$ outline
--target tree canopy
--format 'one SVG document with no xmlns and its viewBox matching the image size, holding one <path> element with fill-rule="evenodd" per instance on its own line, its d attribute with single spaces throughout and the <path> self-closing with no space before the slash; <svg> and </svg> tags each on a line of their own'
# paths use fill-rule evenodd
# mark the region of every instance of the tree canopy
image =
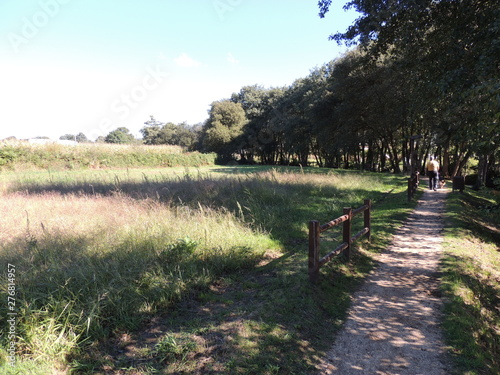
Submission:
<svg viewBox="0 0 500 375">
<path fill-rule="evenodd" d="M 212 103 L 209 113 L 209 117 L 204 127 L 202 142 L 205 151 L 216 152 L 219 156 L 219 161 L 230 161 L 233 153 L 238 153 L 240 146 L 237 141 L 242 134 L 243 128 L 247 121 L 242 105 L 228 100 L 221 100 Z"/>
<path fill-rule="evenodd" d="M 79 143 L 82 143 L 89 142 L 89 141 L 85 134 L 81 132 L 76 135 L 70 134 L 66 134 L 60 137 L 59 139 L 62 140 L 68 140 L 75 141 Z"/>
<path fill-rule="evenodd" d="M 399 71 L 412 78 L 408 83 L 415 93 L 410 98 L 410 103 L 415 111 L 411 121 L 423 119 L 433 127 L 430 136 L 437 145 L 443 148 L 446 165 L 450 146 L 457 148 L 460 155 L 476 155 L 484 166 L 479 168 L 485 172 L 499 155 L 500 86 L 499 81 L 500 57 L 500 3 L 495 0 L 368 0 L 351 0 L 345 6 L 346 10 L 352 8 L 362 14 L 345 32 L 335 34 L 330 37 L 340 43 L 357 44 L 374 60 L 384 56 L 395 62 Z M 319 0 L 320 17 L 325 17 L 332 0 Z M 484 180 L 486 176 L 484 172 L 480 177 Z"/>
<path fill-rule="evenodd" d="M 130 132 L 128 128 L 124 127 L 120 127 L 115 130 L 111 131 L 103 140 L 107 143 L 112 143 L 119 144 L 130 143 L 134 142 L 135 138 L 134 137 Z"/>
</svg>

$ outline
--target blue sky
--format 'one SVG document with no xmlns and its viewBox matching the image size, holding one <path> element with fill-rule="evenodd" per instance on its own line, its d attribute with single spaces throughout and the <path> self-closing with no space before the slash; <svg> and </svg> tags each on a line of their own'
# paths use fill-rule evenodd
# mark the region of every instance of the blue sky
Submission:
<svg viewBox="0 0 500 375">
<path fill-rule="evenodd" d="M 327 39 L 330 34 L 345 30 L 357 16 L 354 12 L 345 12 L 341 9 L 342 1 L 323 20 L 318 17 L 317 0 L 99 0 L 1 0 L 0 7 L 0 139 L 10 136 L 21 138 L 47 136 L 56 139 L 63 134 L 84 132 L 91 140 L 125 125 L 136 137 L 150 115 L 163 122 L 194 124 L 206 120 L 210 103 L 230 96 L 246 85 L 258 84 L 267 87 L 290 85 L 296 79 L 307 76 L 310 70 L 344 54 L 347 49 Z"/>
</svg>

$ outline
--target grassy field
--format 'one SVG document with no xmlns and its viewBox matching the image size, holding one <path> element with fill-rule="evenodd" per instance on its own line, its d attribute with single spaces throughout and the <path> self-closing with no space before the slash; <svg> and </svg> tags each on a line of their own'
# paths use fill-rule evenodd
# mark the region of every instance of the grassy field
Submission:
<svg viewBox="0 0 500 375">
<path fill-rule="evenodd" d="M 380 251 L 413 205 L 406 203 L 405 178 L 399 176 L 315 169 L 252 167 L 234 168 L 199 168 L 4 172 L 0 174 L 0 233 L 2 274 L 1 297 L 5 302 L 12 291 L 14 305 L 1 304 L 1 333 L 15 329 L 16 368 L 9 365 L 9 335 L 1 334 L 1 373 L 27 373 L 178 374 L 182 373 L 301 374 L 312 371 L 329 346 L 344 317 L 350 294 L 372 267 L 369 251 Z M 366 197 L 374 201 L 372 243 L 360 242 L 351 263 L 338 260 L 323 268 L 319 284 L 311 286 L 307 275 L 307 224 L 312 218 L 325 222 L 339 216 L 344 206 L 360 207 Z M 9 310 L 17 314 L 14 327 L 7 322 Z M 333 234 L 333 247 L 342 238 Z"/>
<path fill-rule="evenodd" d="M 444 327 L 449 345 L 457 364 L 457 373 L 470 375 L 481 374 L 500 374 L 500 368 L 500 207 L 500 196 L 492 190 L 477 191 L 466 189 L 465 194 L 451 193 L 447 205 L 447 224 L 445 248 L 447 253 L 442 262 L 443 288 L 446 303 Z"/>
</svg>

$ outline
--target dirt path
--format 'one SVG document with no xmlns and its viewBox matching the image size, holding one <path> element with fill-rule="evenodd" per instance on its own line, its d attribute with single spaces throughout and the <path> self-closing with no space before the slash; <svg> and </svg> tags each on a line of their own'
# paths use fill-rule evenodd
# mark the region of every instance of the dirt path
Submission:
<svg viewBox="0 0 500 375">
<path fill-rule="evenodd" d="M 397 233 L 392 244 L 379 259 L 380 264 L 354 296 L 348 319 L 321 367 L 320 374 L 362 375 L 366 374 L 395 375 L 440 375 L 449 374 L 444 345 L 439 325 L 442 304 L 439 297 L 437 269 L 442 250 L 441 245 L 442 240 L 444 200 L 447 190 L 430 191 L 426 189 L 416 208 L 405 224 Z"/>
</svg>

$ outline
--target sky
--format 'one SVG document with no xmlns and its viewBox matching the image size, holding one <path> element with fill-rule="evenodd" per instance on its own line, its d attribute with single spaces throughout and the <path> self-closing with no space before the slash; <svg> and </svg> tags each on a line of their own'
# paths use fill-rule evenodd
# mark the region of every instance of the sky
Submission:
<svg viewBox="0 0 500 375">
<path fill-rule="evenodd" d="M 196 124 L 207 120 L 211 102 L 228 98 L 244 86 L 257 84 L 267 88 L 291 85 L 297 79 L 305 77 L 314 69 L 344 54 L 347 48 L 327 39 L 331 34 L 344 31 L 357 18 L 354 11 L 345 12 L 341 7 L 344 2 L 339 0 L 323 20 L 318 15 L 317 0 L 19 0 L 0 0 L 0 140 L 12 136 L 22 139 L 44 136 L 56 139 L 65 134 L 84 133 L 91 141 L 119 127 L 127 127 L 137 138 L 151 115 L 163 122 Z"/>
</svg>

